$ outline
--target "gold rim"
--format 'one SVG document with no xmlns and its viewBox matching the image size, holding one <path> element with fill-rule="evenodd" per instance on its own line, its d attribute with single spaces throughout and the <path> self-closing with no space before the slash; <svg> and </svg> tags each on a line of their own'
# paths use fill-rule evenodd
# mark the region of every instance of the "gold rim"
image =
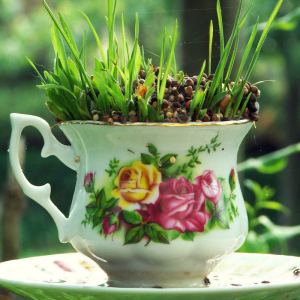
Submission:
<svg viewBox="0 0 300 300">
<path fill-rule="evenodd" d="M 118 122 L 111 124 L 106 123 L 108 122 L 92 121 L 63 121 L 59 123 L 59 125 L 76 124 L 84 125 L 88 124 L 93 125 L 116 126 L 150 126 L 171 127 L 192 127 L 197 126 L 195 127 L 202 126 L 224 126 L 237 125 L 241 125 L 249 123 L 253 123 L 252 122 L 251 120 L 240 120 L 242 121 L 238 121 L 216 122 L 208 122 L 198 123 L 194 122 L 186 123 L 142 123 L 136 122 L 138 123 L 127 123 L 123 124 Z"/>
</svg>

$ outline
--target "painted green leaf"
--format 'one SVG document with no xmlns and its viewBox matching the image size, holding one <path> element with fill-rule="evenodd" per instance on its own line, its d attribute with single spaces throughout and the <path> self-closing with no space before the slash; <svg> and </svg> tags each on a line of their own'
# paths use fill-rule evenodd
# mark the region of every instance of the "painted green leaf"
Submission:
<svg viewBox="0 0 300 300">
<path fill-rule="evenodd" d="M 147 154 L 142 153 L 141 156 L 141 160 L 143 164 L 151 164 L 155 166 L 157 166 L 157 162 L 155 158 L 154 157 Z"/>
<path fill-rule="evenodd" d="M 169 243 L 168 234 L 166 230 L 159 226 L 158 224 L 154 223 L 149 223 L 151 224 L 146 224 L 145 229 L 146 233 L 150 239 L 152 241 L 156 243 L 170 244 Z"/>
<path fill-rule="evenodd" d="M 150 142 L 147 146 L 149 150 L 150 153 L 154 156 L 156 156 L 158 152 L 156 147 L 151 143 Z"/>
<path fill-rule="evenodd" d="M 188 230 L 185 231 L 185 232 L 181 234 L 182 239 L 186 241 L 194 241 L 194 232 L 192 232 Z"/>
<path fill-rule="evenodd" d="M 176 230 L 168 230 L 167 233 L 168 231 L 168 236 L 170 241 L 177 239 L 180 235 L 180 232 Z"/>
<path fill-rule="evenodd" d="M 117 216 L 113 215 L 111 215 L 109 221 L 109 225 L 111 226 L 119 222 L 119 220 Z"/>
<path fill-rule="evenodd" d="M 141 241 L 143 237 L 145 232 L 143 226 L 138 226 L 134 227 L 128 231 L 125 237 L 125 241 L 124 245 L 133 244 L 135 244 Z"/>
<path fill-rule="evenodd" d="M 159 160 L 163 163 L 169 162 L 171 157 L 175 157 L 175 158 L 179 155 L 175 154 L 168 154 L 164 156 Z"/>
<path fill-rule="evenodd" d="M 205 208 L 206 206 L 206 211 L 210 214 L 214 215 L 215 213 L 215 207 L 213 203 L 208 199 L 206 199 Z"/>
<path fill-rule="evenodd" d="M 230 229 L 230 227 L 228 221 L 225 217 L 221 215 L 222 216 L 218 216 L 217 221 L 218 225 L 223 229 Z"/>
<path fill-rule="evenodd" d="M 143 220 L 141 214 L 136 211 L 131 211 L 123 210 L 123 216 L 126 222 L 132 224 L 136 225 L 141 223 Z"/>
<path fill-rule="evenodd" d="M 112 198 L 107 202 L 106 206 L 106 210 L 110 212 L 111 211 L 112 211 L 117 207 L 119 200 L 120 199 Z"/>
</svg>

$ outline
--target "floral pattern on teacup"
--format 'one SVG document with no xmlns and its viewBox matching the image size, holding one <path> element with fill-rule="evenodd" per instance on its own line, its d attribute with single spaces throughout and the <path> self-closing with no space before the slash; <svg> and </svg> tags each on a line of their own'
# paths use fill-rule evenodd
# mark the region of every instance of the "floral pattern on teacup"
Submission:
<svg viewBox="0 0 300 300">
<path fill-rule="evenodd" d="M 124 239 L 124 245 L 138 243 L 143 240 L 147 244 L 151 242 L 168 244 L 173 240 L 180 237 L 186 241 L 193 241 L 197 234 L 205 234 L 214 229 L 230 229 L 230 224 L 239 214 L 235 201 L 236 197 L 234 193 L 236 180 L 234 168 L 230 171 L 228 183 L 224 178 L 218 178 L 213 170 L 204 170 L 200 176 L 196 166 L 200 166 L 199 155 L 203 152 L 212 153 L 222 144 L 217 142 L 218 134 L 208 145 L 197 148 L 192 147 L 188 151 L 188 161 L 180 161 L 177 154 L 167 154 L 162 157 L 154 145 L 149 143 L 147 146 L 149 154 L 142 153 L 140 161 L 135 161 L 131 164 L 119 167 L 120 161 L 115 158 L 109 162 L 109 169 L 105 170 L 110 178 L 112 177 L 113 188 L 96 189 L 96 173 L 88 172 L 83 179 L 86 192 L 90 193 L 89 200 L 86 210 L 85 219 L 81 222 L 85 227 L 89 225 L 101 235 L 110 236 L 120 233 Z M 224 185 L 230 191 L 228 195 L 224 194 Z"/>
</svg>

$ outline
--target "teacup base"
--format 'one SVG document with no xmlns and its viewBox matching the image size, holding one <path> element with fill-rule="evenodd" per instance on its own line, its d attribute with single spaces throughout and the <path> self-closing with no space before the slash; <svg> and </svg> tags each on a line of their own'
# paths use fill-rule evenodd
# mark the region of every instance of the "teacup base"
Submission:
<svg viewBox="0 0 300 300">
<path fill-rule="evenodd" d="M 204 282 L 206 277 L 202 275 L 194 275 L 189 272 L 185 272 L 184 274 L 178 274 L 178 278 L 173 277 L 169 274 L 164 273 L 162 274 L 149 274 L 145 275 L 140 273 L 133 277 L 132 274 L 130 280 L 124 280 L 124 278 L 121 278 L 110 276 L 110 280 L 106 281 L 109 287 L 130 288 L 191 288 L 204 288 L 208 286 L 208 284 Z M 171 279 L 166 280 L 167 276 Z"/>
</svg>

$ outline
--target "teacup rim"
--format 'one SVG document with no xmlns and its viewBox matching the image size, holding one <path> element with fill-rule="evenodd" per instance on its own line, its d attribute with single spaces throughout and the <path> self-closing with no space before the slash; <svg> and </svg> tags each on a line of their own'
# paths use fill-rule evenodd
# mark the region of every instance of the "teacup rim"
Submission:
<svg viewBox="0 0 300 300">
<path fill-rule="evenodd" d="M 205 122 L 199 123 L 195 122 L 181 123 L 159 123 L 155 122 L 151 123 L 142 122 L 128 123 L 123 124 L 119 122 L 115 122 L 111 124 L 107 123 L 107 122 L 87 120 L 87 121 L 78 120 L 66 121 L 62 121 L 58 124 L 59 126 L 63 125 L 67 125 L 71 124 L 76 125 L 86 125 L 119 126 L 147 126 L 154 127 L 152 126 L 167 127 L 196 127 L 217 126 L 225 126 L 238 125 L 242 125 L 250 123 L 254 123 L 256 122 L 249 120 L 251 119 L 243 119 L 245 120 L 240 120 L 212 122 Z"/>
</svg>

